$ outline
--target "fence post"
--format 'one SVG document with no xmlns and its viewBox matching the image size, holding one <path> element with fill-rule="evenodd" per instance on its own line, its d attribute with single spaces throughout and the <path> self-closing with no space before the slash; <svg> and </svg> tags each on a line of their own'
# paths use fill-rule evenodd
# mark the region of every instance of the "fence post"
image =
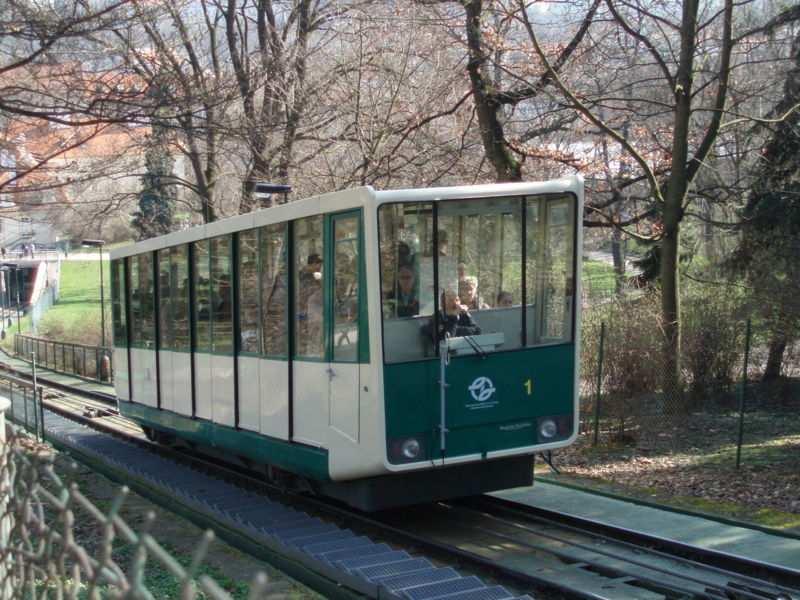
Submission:
<svg viewBox="0 0 800 600">
<path fill-rule="evenodd" d="M 745 348 L 742 381 L 739 397 L 739 422 L 737 446 L 736 461 L 736 469 L 740 469 L 741 459 L 741 452 L 743 440 L 745 402 L 746 398 L 746 387 L 748 378 L 747 374 L 751 336 L 751 320 L 748 318 L 746 326 Z"/>
<path fill-rule="evenodd" d="M 39 429 L 40 425 L 39 414 L 39 408 L 37 404 L 36 383 L 36 357 L 35 353 L 31 353 L 32 361 L 32 374 L 34 386 L 32 395 L 33 399 L 34 425 L 34 429 L 37 440 L 41 441 Z"/>
<path fill-rule="evenodd" d="M 37 407 L 37 370 L 36 357 L 35 353 L 31 353 L 32 359 L 32 371 L 33 391 L 34 409 L 36 416 L 36 421 L 37 425 L 36 430 L 36 434 L 40 441 L 44 441 L 44 431 L 43 412 L 41 404 L 41 395 L 39 398 L 39 404 Z M 39 431 L 39 426 L 41 426 L 41 437 Z"/>
<path fill-rule="evenodd" d="M 601 398 L 602 376 L 602 372 L 604 349 L 605 323 L 601 321 L 601 327 L 599 347 L 598 365 L 597 374 L 597 386 L 595 407 L 593 445 L 598 445 L 600 408 Z"/>
<path fill-rule="evenodd" d="M 12 493 L 10 482 L 8 463 L 11 459 L 11 450 L 6 440 L 5 412 L 13 406 L 10 398 L 7 400 L 0 397 L 0 556 L 5 557 L 0 559 L 0 598 L 13 598 L 13 591 L 11 584 L 10 572 L 15 568 L 12 559 L 12 554 L 8 552 L 10 544 L 10 533 L 14 523 L 8 509 L 9 500 Z"/>
<path fill-rule="evenodd" d="M 44 415 L 43 398 L 43 390 L 40 386 L 38 389 L 39 405 L 40 418 L 41 428 L 41 441 L 46 443 L 46 436 Z M 34 388 L 34 394 L 36 394 L 36 388 Z"/>
<path fill-rule="evenodd" d="M 23 388 L 23 397 L 24 419 L 24 430 L 30 431 L 28 411 L 27 396 L 27 388 Z"/>
</svg>

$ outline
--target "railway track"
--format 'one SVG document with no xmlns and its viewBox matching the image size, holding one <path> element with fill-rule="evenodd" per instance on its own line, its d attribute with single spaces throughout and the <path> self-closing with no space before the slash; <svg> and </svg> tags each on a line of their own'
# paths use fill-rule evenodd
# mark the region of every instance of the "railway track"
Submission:
<svg viewBox="0 0 800 600">
<path fill-rule="evenodd" d="M 53 414 L 44 421 L 56 431 L 70 430 L 55 416 L 101 432 L 109 439 L 97 438 L 86 448 L 89 461 L 159 502 L 182 513 L 220 531 L 223 537 L 311 584 L 297 568 L 313 571 L 317 588 L 330 595 L 343 595 L 347 591 L 374 597 L 433 598 L 507 598 L 526 593 L 537 597 L 647 600 L 689 598 L 760 600 L 800 599 L 800 572 L 648 536 L 596 522 L 589 522 L 487 496 L 371 514 L 359 512 L 327 500 L 279 489 L 246 469 L 149 443 L 137 425 L 119 416 L 106 398 L 88 397 L 83 389 L 68 393 L 63 384 L 57 390 L 49 389 L 44 394 L 45 408 Z M 141 467 L 158 461 L 151 478 Z M 208 490 L 203 498 L 185 491 L 195 489 Z M 281 530 L 297 537 L 282 539 Z M 80 435 L 65 433 L 66 438 L 81 439 Z M 278 521 L 266 518 L 275 513 Z"/>
</svg>

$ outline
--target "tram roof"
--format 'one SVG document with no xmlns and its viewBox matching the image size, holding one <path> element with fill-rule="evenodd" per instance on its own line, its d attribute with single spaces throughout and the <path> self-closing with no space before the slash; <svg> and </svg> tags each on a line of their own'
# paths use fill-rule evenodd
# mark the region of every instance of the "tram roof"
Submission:
<svg viewBox="0 0 800 600">
<path fill-rule="evenodd" d="M 549 181 L 490 184 L 428 188 L 387 190 L 375 190 L 371 185 L 323 194 L 220 220 L 145 240 L 134 244 L 111 250 L 110 257 L 116 259 L 210 238 L 229 233 L 247 230 L 275 223 L 280 223 L 300 218 L 350 209 L 396 202 L 433 201 L 514 195 L 543 194 L 571 191 L 579 194 L 583 184 L 583 178 L 579 175 Z"/>
</svg>

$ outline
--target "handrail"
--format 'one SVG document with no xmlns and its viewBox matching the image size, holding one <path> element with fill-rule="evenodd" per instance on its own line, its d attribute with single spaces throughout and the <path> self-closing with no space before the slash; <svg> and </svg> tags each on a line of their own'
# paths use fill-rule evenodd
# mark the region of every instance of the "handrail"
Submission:
<svg viewBox="0 0 800 600">
<path fill-rule="evenodd" d="M 44 414 L 43 405 L 43 387 L 33 383 L 4 372 L 0 372 L 0 396 L 4 396 L 10 403 L 6 415 L 9 421 L 13 422 L 34 434 L 40 442 L 45 440 Z"/>
<path fill-rule="evenodd" d="M 17 333 L 14 339 L 14 353 L 23 360 L 31 362 L 31 355 L 35 356 L 37 366 L 68 375 L 74 375 L 88 380 L 106 383 L 113 383 L 113 348 L 88 345 L 75 342 L 63 342 Z"/>
</svg>

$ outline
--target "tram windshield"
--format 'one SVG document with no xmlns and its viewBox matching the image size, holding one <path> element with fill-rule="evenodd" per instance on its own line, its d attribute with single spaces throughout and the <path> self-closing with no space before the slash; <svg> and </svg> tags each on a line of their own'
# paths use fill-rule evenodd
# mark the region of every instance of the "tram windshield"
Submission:
<svg viewBox="0 0 800 600">
<path fill-rule="evenodd" d="M 379 210 L 381 281 L 385 362 L 404 362 L 436 356 L 438 342 L 447 337 L 454 353 L 495 352 L 548 344 L 569 342 L 572 338 L 574 301 L 575 197 L 568 194 L 555 195 L 387 204 Z"/>
</svg>

